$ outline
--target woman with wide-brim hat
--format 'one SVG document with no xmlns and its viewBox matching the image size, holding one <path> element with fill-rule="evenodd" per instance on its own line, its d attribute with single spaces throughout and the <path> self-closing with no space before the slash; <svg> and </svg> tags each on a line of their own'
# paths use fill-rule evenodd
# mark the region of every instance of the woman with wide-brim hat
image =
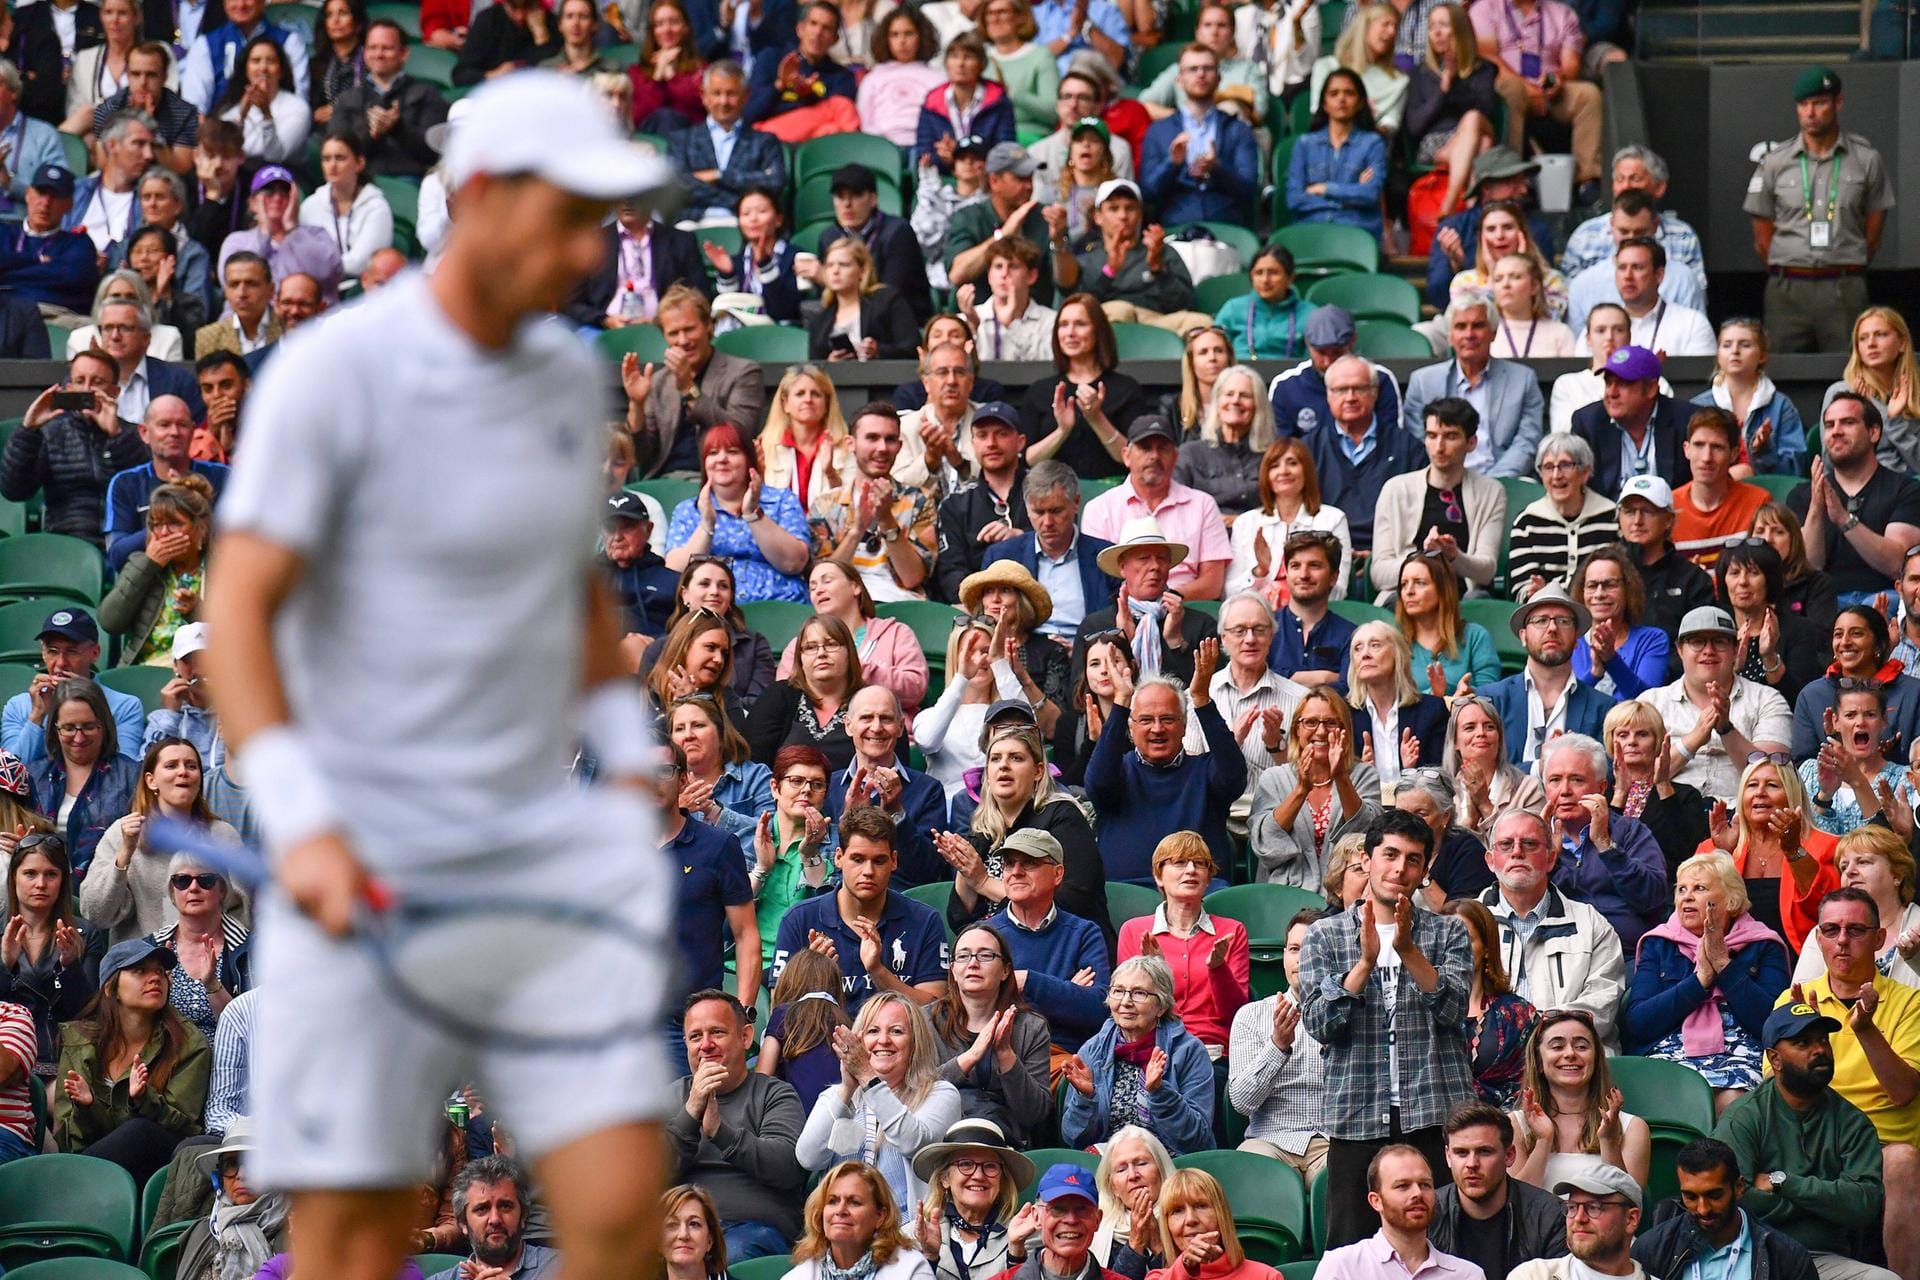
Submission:
<svg viewBox="0 0 1920 1280">
<path fill-rule="evenodd" d="M 945 1141 L 924 1146 L 913 1158 L 913 1172 L 928 1188 L 913 1226 L 913 1235 L 933 1266 L 938 1280 L 985 1280 L 1022 1261 L 1025 1241 L 1038 1227 L 1037 1215 L 1030 1209 L 1017 1210 L 1021 1192 L 1037 1174 L 1032 1160 L 1011 1147 L 998 1123 L 978 1117 L 959 1120 L 948 1129 Z"/>
<path fill-rule="evenodd" d="M 958 592 L 960 606 L 966 614 L 990 616 L 997 624 L 990 648 L 994 658 L 1006 658 L 1029 703 L 1034 706 L 1036 721 L 1044 736 L 1050 736 L 1069 703 L 1071 676 L 1070 655 L 1062 646 L 1036 632 L 1052 616 L 1052 596 L 1027 568 L 1012 560 L 999 560 L 963 579 Z"/>
<path fill-rule="evenodd" d="M 181 1280 L 219 1280 L 227 1276 L 253 1276 L 270 1257 L 287 1249 L 288 1200 L 285 1192 L 259 1193 L 246 1182 L 243 1161 L 254 1149 L 252 1121 L 240 1115 L 230 1122 L 223 1142 L 196 1155 L 193 1168 L 204 1178 L 212 1179 L 216 1189 L 211 1215 L 196 1220 L 182 1244 L 178 1274 Z"/>
</svg>

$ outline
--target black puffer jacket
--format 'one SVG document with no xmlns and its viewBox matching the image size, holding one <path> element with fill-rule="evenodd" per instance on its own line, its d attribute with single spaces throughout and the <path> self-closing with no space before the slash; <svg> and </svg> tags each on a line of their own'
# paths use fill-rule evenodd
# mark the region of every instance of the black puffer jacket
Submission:
<svg viewBox="0 0 1920 1280">
<path fill-rule="evenodd" d="M 73 414 L 62 414 L 34 430 L 22 426 L 13 431 L 0 462 L 0 495 L 12 502 L 26 502 L 37 492 L 44 491 L 43 529 L 82 538 L 98 547 L 102 545 L 106 495 L 109 482 L 116 473 L 148 462 L 151 455 L 135 424 L 122 421 L 117 434 L 109 438 L 94 422 Z"/>
<path fill-rule="evenodd" d="M 1510 1177 L 1508 1181 L 1508 1225 L 1507 1257 L 1515 1264 L 1536 1259 L 1561 1257 L 1567 1254 L 1564 1225 L 1564 1207 L 1558 1196 Z M 1459 1256 L 1458 1241 L 1459 1224 L 1462 1214 L 1457 1187 L 1449 1185 L 1437 1191 L 1429 1238 L 1435 1248 Z"/>
</svg>

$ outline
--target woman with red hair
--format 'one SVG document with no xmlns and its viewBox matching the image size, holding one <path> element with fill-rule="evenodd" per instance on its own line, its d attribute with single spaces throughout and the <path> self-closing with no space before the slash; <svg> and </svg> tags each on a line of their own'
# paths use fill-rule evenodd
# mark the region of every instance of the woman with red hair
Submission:
<svg viewBox="0 0 1920 1280">
<path fill-rule="evenodd" d="M 806 591 L 802 573 L 810 558 L 805 514 L 792 491 L 764 485 L 755 453 L 734 425 L 723 422 L 707 429 L 699 444 L 704 484 L 696 497 L 679 502 L 670 519 L 665 564 L 679 572 L 696 556 L 725 556 L 734 572 L 737 603 L 767 600 L 805 601 Z"/>
</svg>

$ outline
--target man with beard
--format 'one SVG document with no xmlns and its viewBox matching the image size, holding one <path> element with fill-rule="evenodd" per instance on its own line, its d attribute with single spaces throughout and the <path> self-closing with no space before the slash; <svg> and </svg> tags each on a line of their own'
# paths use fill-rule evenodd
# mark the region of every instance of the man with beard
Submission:
<svg viewBox="0 0 1920 1280">
<path fill-rule="evenodd" d="M 1528 655 L 1523 671 L 1490 684 L 1484 691 L 1505 724 L 1509 761 L 1531 769 L 1546 752 L 1546 743 L 1563 734 L 1582 734 L 1597 738 L 1603 736 L 1605 718 L 1615 699 L 1575 678 L 1571 659 L 1578 638 L 1592 629 L 1592 619 L 1582 604 L 1574 600 L 1557 582 L 1541 588 L 1513 613 L 1508 623 Z"/>
<path fill-rule="evenodd" d="M 1843 1027 L 1811 1005 L 1795 1001 L 1775 1008 L 1763 1026 L 1762 1039 L 1772 1076 L 1723 1112 L 1713 1135 L 1733 1149 L 1742 1175 L 1752 1188 L 1742 1207 L 1810 1249 L 1821 1280 L 1893 1280 L 1893 1272 L 1855 1260 L 1862 1235 L 1872 1230 L 1885 1204 L 1879 1135 L 1867 1115 L 1832 1089 L 1835 1059 L 1829 1037 Z"/>
<path fill-rule="evenodd" d="M 1477 1100 L 1457 1106 L 1446 1121 L 1446 1157 L 1453 1184 L 1438 1190 L 1430 1233 L 1433 1246 L 1479 1266 L 1485 1275 L 1500 1280 L 1524 1262 L 1563 1256 L 1567 1249 L 1563 1207 L 1549 1192 L 1508 1176 L 1515 1154 L 1513 1126 L 1508 1114 L 1498 1108 Z"/>
<path fill-rule="evenodd" d="M 1089 1254 L 1101 1219 L 1092 1173 L 1072 1164 L 1057 1164 L 1048 1169 L 1041 1179 L 1036 1199 L 1042 1248 L 1026 1257 L 1025 1261 L 998 1274 L 995 1280 L 1123 1280 L 1118 1274 L 1101 1267 Z"/>
<path fill-rule="evenodd" d="M 1458 1277 L 1462 1280 L 1482 1280 L 1483 1272 L 1475 1264 L 1444 1252 L 1430 1243 L 1427 1232 L 1434 1215 L 1436 1196 L 1431 1169 L 1424 1155 L 1414 1146 L 1397 1143 L 1382 1147 L 1373 1157 L 1367 1170 L 1367 1202 L 1380 1217 L 1381 1227 L 1372 1237 L 1327 1252 L 1316 1271 L 1316 1280 L 1403 1280 L 1410 1276 Z"/>
<path fill-rule="evenodd" d="M 1530 1261 L 1511 1272 L 1506 1280 L 1594 1280 L 1596 1275 L 1644 1280 L 1645 1271 L 1632 1255 L 1633 1238 L 1641 1217 L 1643 1190 L 1628 1172 L 1594 1159 L 1581 1164 L 1558 1179 L 1553 1189 L 1564 1201 L 1565 1234 L 1570 1257 Z"/>
<path fill-rule="evenodd" d="M 529 1179 L 517 1163 L 505 1156 L 491 1155 L 465 1164 L 453 1182 L 453 1213 L 470 1241 L 470 1258 L 455 1267 L 437 1273 L 429 1280 L 545 1280 L 560 1273 L 560 1254 L 551 1248 L 525 1243 L 529 1209 Z"/>
<path fill-rule="evenodd" d="M 1633 1243 L 1633 1256 L 1655 1280 L 1689 1280 L 1693 1275 L 1725 1274 L 1743 1264 L 1750 1269 L 1750 1280 L 1817 1280 L 1812 1258 L 1804 1246 L 1781 1231 L 1749 1215 L 1741 1205 L 1745 1189 L 1733 1149 L 1709 1137 L 1689 1143 L 1676 1154 L 1676 1173 L 1684 1214 L 1670 1216 Z"/>
</svg>

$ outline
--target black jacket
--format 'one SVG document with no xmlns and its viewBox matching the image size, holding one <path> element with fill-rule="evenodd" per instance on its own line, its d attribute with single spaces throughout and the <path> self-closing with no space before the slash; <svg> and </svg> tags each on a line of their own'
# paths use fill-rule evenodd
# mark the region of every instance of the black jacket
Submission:
<svg viewBox="0 0 1920 1280">
<path fill-rule="evenodd" d="M 121 422 L 118 434 L 109 438 L 91 421 L 65 413 L 36 429 L 18 428 L 12 434 L 0 459 L 0 495 L 13 502 L 24 502 L 44 490 L 43 530 L 80 537 L 97 547 L 103 544 L 106 489 L 114 474 L 149 461 L 151 456 L 134 423 Z"/>
<path fill-rule="evenodd" d="M 1686 613 L 1693 608 L 1716 604 L 1715 588 L 1711 577 L 1691 561 L 1678 554 L 1669 542 L 1666 554 L 1653 564 L 1635 564 L 1642 578 L 1645 602 L 1641 624 L 1660 628 L 1673 639 Z M 1672 646 L 1669 665 L 1670 677 L 1677 677 L 1680 669 L 1677 643 Z"/>
<path fill-rule="evenodd" d="M 1509 1176 L 1507 1180 L 1507 1258 L 1514 1265 L 1533 1260 L 1565 1256 L 1568 1252 L 1564 1229 L 1564 1207 L 1558 1196 Z M 1450 1184 L 1438 1189 L 1428 1236 L 1433 1247 L 1464 1258 L 1459 1249 L 1459 1225 L 1462 1215 L 1457 1187 Z"/>
<path fill-rule="evenodd" d="M 898 289 L 905 298 L 917 325 L 931 317 L 933 309 L 924 256 L 910 224 L 906 219 L 875 210 L 873 223 L 864 236 L 873 259 L 879 280 Z M 823 258 L 832 242 L 850 233 L 836 223 L 827 227 L 820 236 L 818 252 Z"/>
<path fill-rule="evenodd" d="M 21 107 L 29 115 L 58 126 L 66 116 L 66 88 L 62 47 L 52 19 L 51 2 L 14 8 L 16 62 L 22 78 Z M 91 0 L 78 0 L 74 52 L 102 43 L 104 38 L 99 9 Z"/>
<path fill-rule="evenodd" d="M 877 345 L 877 359 L 911 359 L 915 354 L 918 332 L 912 312 L 903 293 L 890 285 L 882 284 L 877 290 L 862 296 L 859 305 L 859 326 L 863 337 L 873 338 Z M 823 361 L 828 359 L 832 332 L 837 320 L 837 306 L 825 304 L 814 316 L 809 325 L 809 359 Z"/>
<path fill-rule="evenodd" d="M 24 950 L 12 968 L 0 968 L 0 999 L 26 1007 L 34 1020 L 39 1062 L 50 1066 L 59 1060 L 58 1024 L 77 1018 L 98 988 L 98 967 L 107 947 L 107 933 L 78 917 L 72 922 L 82 936 L 82 951 L 79 961 L 71 967 L 61 965 L 51 947 L 38 964 L 29 961 Z"/>
<path fill-rule="evenodd" d="M 439 154 L 427 141 L 427 129 L 445 122 L 450 108 L 438 87 L 402 73 L 393 86 L 384 93 L 369 79 L 342 91 L 335 101 L 330 129 L 348 129 L 367 155 L 367 173 L 384 176 L 421 177 L 438 162 Z M 398 106 L 400 114 L 396 127 L 378 139 L 373 138 L 367 119 L 368 109 L 377 105 Z"/>
<path fill-rule="evenodd" d="M 649 235 L 653 287 L 657 296 L 663 296 L 672 284 L 685 284 L 707 296 L 711 295 L 699 245 L 692 234 L 665 223 L 653 222 Z M 600 269 L 576 285 L 563 307 L 563 314 L 580 325 L 602 328 L 619 282 L 619 227 L 610 223 L 603 231 L 607 247 Z"/>
<path fill-rule="evenodd" d="M 939 542 L 935 568 L 937 598 L 957 604 L 959 588 L 965 578 L 983 567 L 985 555 L 992 544 L 981 544 L 976 537 L 982 528 L 1003 518 L 996 511 L 994 495 L 982 478 L 958 486 L 940 505 L 938 511 Z M 1021 531 L 1032 529 L 1022 490 L 1027 469 L 1023 461 L 1018 465 L 1006 505 L 1006 521 Z"/>
<path fill-rule="evenodd" d="M 496 4 L 484 10 L 473 20 L 451 77 L 456 86 L 470 87 L 481 83 L 494 68 L 507 63 L 534 66 L 561 51 L 561 45 L 556 18 L 547 17 L 548 38 L 545 43 L 535 44 L 527 27 L 513 21 L 504 5 Z"/>
<path fill-rule="evenodd" d="M 1603 400 L 1576 410 L 1571 422 L 1571 432 L 1587 441 L 1596 457 L 1589 485 L 1594 492 L 1617 501 L 1622 485 L 1621 440 L 1625 432 L 1610 419 Z M 1653 438 L 1653 471 L 1676 489 L 1690 481 L 1691 471 L 1682 451 L 1686 423 L 1694 406 L 1662 394 L 1656 400 L 1649 422 Z"/>
<path fill-rule="evenodd" d="M 1632 1256 L 1654 1280 L 1686 1280 L 1695 1257 L 1711 1249 L 1688 1214 L 1670 1211 L 1670 1215 L 1636 1236 L 1631 1248 Z M 1748 1214 L 1747 1221 L 1752 1247 L 1752 1280 L 1817 1280 L 1811 1253 L 1799 1241 Z"/>
</svg>

